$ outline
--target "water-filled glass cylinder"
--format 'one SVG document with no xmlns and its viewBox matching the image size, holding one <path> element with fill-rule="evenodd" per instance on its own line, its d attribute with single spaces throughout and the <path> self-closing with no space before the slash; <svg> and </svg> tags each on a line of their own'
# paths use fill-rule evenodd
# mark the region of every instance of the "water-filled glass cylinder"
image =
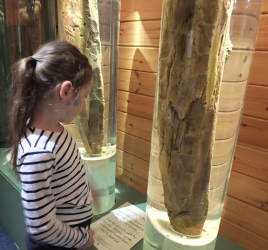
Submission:
<svg viewBox="0 0 268 250">
<path fill-rule="evenodd" d="M 0 52 L 1 56 L 0 69 L 0 80 L 1 78 L 0 87 L 0 113 L 2 114 L 0 118 L 0 147 L 6 147 L 7 145 L 6 130 L 8 123 L 8 104 L 7 106 L 8 100 L 8 86 L 9 86 L 7 78 L 10 64 L 9 61 L 9 54 L 6 48 L 8 47 L 8 42 L 6 34 L 7 34 L 6 15 L 5 8 L 5 4 L 3 0 L 1 0 L 0 3 Z"/>
<path fill-rule="evenodd" d="M 191 235 L 184 233 L 175 231 L 170 222 L 165 203 L 169 194 L 164 194 L 163 187 L 163 178 L 159 166 L 160 163 L 159 158 L 160 153 L 163 149 L 159 143 L 159 135 L 162 133 L 158 131 L 157 117 L 157 109 L 162 106 L 157 104 L 159 101 L 159 86 L 157 86 L 156 95 L 154 120 L 151 148 L 146 215 L 146 221 L 144 243 L 143 250 L 158 249 L 203 249 L 214 249 L 219 228 L 223 206 L 234 154 L 244 102 L 246 87 L 249 77 L 250 69 L 255 46 L 262 3 L 262 0 L 235 0 L 233 3 L 233 8 L 230 25 L 230 39 L 232 44 L 227 47 L 232 50 L 228 59 L 225 65 L 221 82 L 219 89 L 219 93 L 213 139 L 212 143 L 213 147 L 209 175 L 209 184 L 207 189 L 208 203 L 205 216 L 205 221 L 201 233 Z M 177 211 L 177 216 L 191 216 L 191 207 L 189 210 Z M 191 189 L 191 177 L 189 177 L 189 186 L 183 186 L 182 189 Z M 197 38 L 193 35 L 188 41 L 192 42 Z M 172 114 L 167 112 L 166 120 Z M 196 174 L 189 170 L 188 175 Z M 170 140 L 169 144 L 174 144 L 174 140 Z M 184 201 L 178 199 L 178 203 L 183 203 Z M 182 158 L 178 157 L 178 165 Z M 193 55 L 188 49 L 188 55 Z M 171 154 L 176 158 L 176 152 Z M 185 170 L 187 167 L 187 161 L 185 161 Z M 199 159 L 202 160 L 202 153 Z M 199 206 L 203 206 L 200 201 Z"/>
<path fill-rule="evenodd" d="M 32 55 L 39 45 L 51 40 L 55 40 L 55 15 L 54 0 L 47 0 L 33 1 L 27 0 L 7 0 L 9 1 L 0 0 L 0 34 L 1 32 L 0 41 L 1 66 L 0 73 L 1 78 L 0 89 L 0 110 L 1 114 L 0 119 L 0 147 L 7 147 L 7 133 L 6 129 L 8 125 L 8 122 L 9 84 L 10 79 L 8 79 L 10 68 L 12 64 L 21 58 Z"/>
<path fill-rule="evenodd" d="M 92 186 L 94 198 L 93 209 L 95 214 L 103 213 L 112 208 L 115 203 L 115 184 L 116 162 L 116 116 L 117 94 L 118 49 L 120 0 L 101 0 L 79 1 L 70 1 L 62 0 L 58 2 L 58 29 L 59 39 L 68 41 L 76 45 L 88 58 L 93 68 L 93 77 L 94 81 L 92 91 L 86 102 L 86 107 L 76 119 L 70 124 L 64 124 L 73 135 L 77 143 L 83 160 L 87 170 L 87 174 Z"/>
</svg>

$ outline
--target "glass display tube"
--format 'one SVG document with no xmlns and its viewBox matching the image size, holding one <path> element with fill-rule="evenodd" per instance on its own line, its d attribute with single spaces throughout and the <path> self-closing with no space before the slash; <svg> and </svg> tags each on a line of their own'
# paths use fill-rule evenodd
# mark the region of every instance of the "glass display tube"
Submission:
<svg viewBox="0 0 268 250">
<path fill-rule="evenodd" d="M 6 34 L 7 34 L 6 12 L 5 9 L 5 1 L 1 0 L 0 3 L 0 52 L 1 56 L 0 71 L 0 80 L 1 78 L 0 87 L 0 113 L 2 114 L 0 117 L 0 148 L 5 147 L 7 146 L 6 129 L 8 125 L 8 106 L 7 104 L 9 99 L 8 92 L 9 86 L 7 77 L 8 75 L 10 65 L 9 58 L 9 54 L 7 49 L 5 48 L 8 48 L 8 42 Z"/>
<path fill-rule="evenodd" d="M 149 176 L 147 196 L 146 219 L 144 245 L 143 250 L 158 249 L 183 249 L 187 250 L 194 249 L 207 250 L 214 249 L 218 232 L 228 183 L 235 150 L 243 108 L 245 95 L 255 46 L 262 4 L 262 0 L 235 0 L 234 2 L 230 28 L 230 38 L 233 46 L 232 51 L 224 69 L 222 81 L 220 88 L 217 117 L 211 168 L 210 174 L 209 193 L 209 202 L 206 220 L 201 235 L 195 236 L 191 236 L 177 232 L 171 227 L 164 201 L 164 194 L 161 174 L 159 168 L 159 144 L 157 136 L 157 126 L 155 116 L 152 137 Z M 156 97 L 155 103 L 159 102 Z"/>
<path fill-rule="evenodd" d="M 95 214 L 103 213 L 112 208 L 115 203 L 116 158 L 116 126 L 117 122 L 116 118 L 117 106 L 117 92 L 118 70 L 118 56 L 119 34 L 120 21 L 119 17 L 120 13 L 120 0 L 98 0 L 100 35 L 102 58 L 101 68 L 102 68 L 103 81 L 104 107 L 104 122 L 102 151 L 100 155 L 94 156 L 83 154 L 84 160 L 87 167 L 92 170 L 88 173 L 90 178 L 93 183 L 93 186 L 96 198 L 93 207 Z"/>
<path fill-rule="evenodd" d="M 0 0 L 0 47 L 1 61 L 0 70 L 1 74 L 0 93 L 0 108 L 1 112 L 0 121 L 0 147 L 7 147 L 7 133 L 6 129 L 8 125 L 8 113 L 9 93 L 10 79 L 8 79 L 11 65 L 21 58 L 32 55 L 39 45 L 51 40 L 55 40 L 55 15 L 54 0 L 41 0 L 37 1 L 23 0 L 7 0 L 9 1 Z"/>
<path fill-rule="evenodd" d="M 120 19 L 119 21 L 120 7 L 120 0 L 92 0 L 87 3 L 80 1 L 68 1 L 62 0 L 58 2 L 58 29 L 59 39 L 68 41 L 74 44 L 88 57 L 89 61 L 93 67 L 93 74 L 94 82 L 91 94 L 87 100 L 86 108 L 72 124 L 64 124 L 72 134 L 78 144 L 81 155 L 87 170 L 87 174 L 92 186 L 94 195 L 94 201 L 93 206 L 94 214 L 100 214 L 105 212 L 112 208 L 115 203 L 115 184 L 116 162 L 116 118 L 117 96 L 118 45 L 119 31 Z"/>
</svg>

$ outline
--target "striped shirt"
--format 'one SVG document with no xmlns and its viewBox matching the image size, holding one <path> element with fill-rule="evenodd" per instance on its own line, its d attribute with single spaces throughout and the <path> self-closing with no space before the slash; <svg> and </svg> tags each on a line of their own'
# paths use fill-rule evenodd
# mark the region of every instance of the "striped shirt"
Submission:
<svg viewBox="0 0 268 250">
<path fill-rule="evenodd" d="M 64 127 L 62 132 L 52 132 L 34 128 L 26 128 L 25 137 L 20 141 L 18 154 L 17 167 L 21 180 L 22 188 L 21 195 L 27 229 L 27 232 L 38 241 L 53 245 L 69 248 L 79 248 L 88 242 L 89 235 L 86 229 L 77 227 L 70 227 L 88 220 L 93 216 L 91 203 L 92 199 L 91 192 L 86 175 L 86 171 L 83 165 L 76 143 Z"/>
</svg>

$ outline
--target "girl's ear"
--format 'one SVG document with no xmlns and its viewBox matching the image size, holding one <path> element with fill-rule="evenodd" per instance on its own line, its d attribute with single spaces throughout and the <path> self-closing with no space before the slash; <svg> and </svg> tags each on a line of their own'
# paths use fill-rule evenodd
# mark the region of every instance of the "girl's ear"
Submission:
<svg viewBox="0 0 268 250">
<path fill-rule="evenodd" d="M 60 98 L 64 101 L 68 99 L 71 95 L 72 87 L 72 83 L 69 81 L 64 81 L 60 86 L 59 95 L 60 93 Z"/>
</svg>

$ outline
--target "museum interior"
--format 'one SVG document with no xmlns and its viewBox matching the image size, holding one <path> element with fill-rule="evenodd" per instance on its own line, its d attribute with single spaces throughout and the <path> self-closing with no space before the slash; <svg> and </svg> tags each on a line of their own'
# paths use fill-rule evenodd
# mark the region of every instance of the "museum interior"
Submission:
<svg viewBox="0 0 268 250">
<path fill-rule="evenodd" d="M 63 124 L 75 140 L 87 172 L 87 177 L 95 191 L 93 224 L 128 202 L 143 212 L 142 236 L 134 243 L 126 247 L 103 248 L 95 235 L 95 245 L 89 249 L 170 250 L 174 249 L 191 250 L 260 250 L 268 249 L 268 41 L 268 0 L 176 0 L 56 0 L 0 0 L 0 208 L 0 250 L 26 249 L 24 242 L 25 225 L 21 200 L 21 184 L 19 178 L 10 170 L 8 133 L 10 104 L 11 66 L 20 59 L 31 56 L 39 46 L 53 40 L 63 40 L 75 45 L 88 59 L 93 69 L 94 81 L 91 93 L 87 98 L 84 110 L 70 123 Z"/>
</svg>

